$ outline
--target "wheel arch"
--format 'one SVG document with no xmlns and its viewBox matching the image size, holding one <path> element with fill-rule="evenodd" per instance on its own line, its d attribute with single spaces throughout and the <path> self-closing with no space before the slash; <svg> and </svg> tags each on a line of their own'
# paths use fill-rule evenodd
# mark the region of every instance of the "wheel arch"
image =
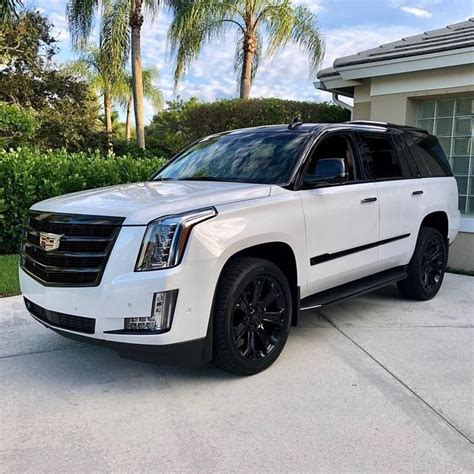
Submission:
<svg viewBox="0 0 474 474">
<path fill-rule="evenodd" d="M 421 223 L 420 228 L 425 227 L 429 227 L 437 229 L 442 235 L 445 239 L 448 244 L 449 226 L 449 221 L 447 213 L 444 211 L 436 211 L 428 214 L 424 217 Z"/>
<path fill-rule="evenodd" d="M 241 257 L 253 257 L 267 260 L 275 264 L 284 273 L 287 278 L 292 292 L 293 304 L 292 325 L 296 326 L 298 317 L 300 298 L 300 289 L 298 283 L 298 271 L 296 255 L 291 247 L 288 243 L 281 241 L 271 241 L 250 246 L 239 250 L 228 257 L 221 270 L 220 274 L 221 276 L 225 268 L 231 260 Z"/>
<path fill-rule="evenodd" d="M 220 271 L 215 288 L 208 325 L 205 347 L 203 351 L 203 360 L 208 362 L 212 359 L 213 341 L 213 316 L 219 282 L 226 267 L 233 259 L 241 257 L 253 257 L 265 259 L 270 261 L 280 268 L 283 273 L 287 276 L 293 298 L 292 319 L 292 327 L 297 325 L 300 308 L 300 288 L 298 284 L 298 277 L 297 262 L 295 254 L 293 250 L 289 244 L 281 241 L 271 241 L 257 244 L 240 249 L 228 256 Z"/>
</svg>

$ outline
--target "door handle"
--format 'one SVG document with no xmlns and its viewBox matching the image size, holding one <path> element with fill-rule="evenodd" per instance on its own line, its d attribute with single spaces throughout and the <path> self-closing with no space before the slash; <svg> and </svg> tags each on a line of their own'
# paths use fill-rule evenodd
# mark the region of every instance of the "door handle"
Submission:
<svg viewBox="0 0 474 474">
<path fill-rule="evenodd" d="M 369 197 L 371 198 L 366 198 L 361 200 L 361 204 L 369 203 L 377 201 L 377 198 L 375 197 Z"/>
<path fill-rule="evenodd" d="M 414 191 L 412 192 L 412 196 L 421 195 L 423 194 L 423 191 L 421 190 L 417 190 L 419 191 Z"/>
</svg>

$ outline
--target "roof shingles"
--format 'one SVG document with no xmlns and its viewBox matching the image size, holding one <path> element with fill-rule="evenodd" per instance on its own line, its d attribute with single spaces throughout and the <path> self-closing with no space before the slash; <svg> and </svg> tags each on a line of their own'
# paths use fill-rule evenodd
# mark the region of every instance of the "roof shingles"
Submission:
<svg viewBox="0 0 474 474">
<path fill-rule="evenodd" d="M 472 47 L 474 46 L 474 17 L 465 21 L 447 26 L 447 27 L 404 38 L 400 40 L 382 45 L 378 47 L 363 51 L 353 55 L 337 58 L 334 62 L 334 67 L 321 70 L 318 74 L 318 78 L 337 74 L 337 69 L 341 67 L 385 61 L 394 59 L 428 54 Z"/>
</svg>

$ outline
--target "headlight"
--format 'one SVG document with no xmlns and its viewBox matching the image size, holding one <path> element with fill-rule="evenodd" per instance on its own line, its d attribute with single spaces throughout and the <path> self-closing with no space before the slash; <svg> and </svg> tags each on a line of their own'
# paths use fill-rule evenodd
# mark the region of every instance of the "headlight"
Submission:
<svg viewBox="0 0 474 474">
<path fill-rule="evenodd" d="M 151 222 L 148 226 L 142 244 L 135 271 L 146 271 L 172 267 L 178 265 L 184 253 L 185 247 L 191 231 L 194 225 L 209 219 L 217 215 L 217 211 L 212 208 L 176 215 L 163 217 Z"/>
</svg>

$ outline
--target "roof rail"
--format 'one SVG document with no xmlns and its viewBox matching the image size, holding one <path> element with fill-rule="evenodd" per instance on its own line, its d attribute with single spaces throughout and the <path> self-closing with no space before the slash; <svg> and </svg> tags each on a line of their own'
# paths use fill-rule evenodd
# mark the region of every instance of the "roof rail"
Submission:
<svg viewBox="0 0 474 474">
<path fill-rule="evenodd" d="M 391 125 L 387 122 L 378 121 L 360 120 L 355 120 L 351 121 L 344 122 L 347 123 L 364 125 L 378 125 L 387 126 Z"/>
<path fill-rule="evenodd" d="M 389 123 L 389 122 L 376 121 L 360 120 L 350 121 L 344 123 L 359 125 L 376 126 L 383 126 L 397 129 L 406 130 L 410 130 L 423 133 L 430 134 L 427 130 L 407 125 Z"/>
</svg>

